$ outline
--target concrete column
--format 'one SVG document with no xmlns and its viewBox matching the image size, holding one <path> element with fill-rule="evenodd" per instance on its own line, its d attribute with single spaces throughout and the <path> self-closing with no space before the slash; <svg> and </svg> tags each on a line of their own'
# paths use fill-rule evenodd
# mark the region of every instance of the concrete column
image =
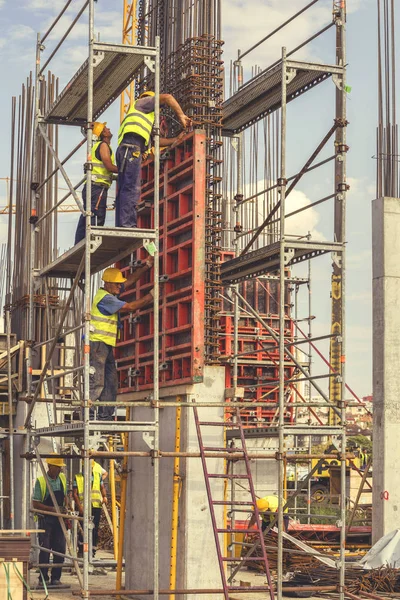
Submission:
<svg viewBox="0 0 400 600">
<path fill-rule="evenodd" d="M 177 587 L 189 589 L 208 588 L 221 588 L 221 581 L 203 473 L 200 458 L 181 458 L 179 471 L 182 479 L 182 489 L 179 502 L 178 550 L 177 559 Z M 146 458 L 132 458 L 129 465 L 128 495 L 125 550 L 126 570 L 126 589 L 152 589 L 153 571 L 153 477 L 151 460 Z M 160 466 L 160 512 L 159 535 L 160 589 L 169 589 L 171 526 L 173 479 L 173 459 L 162 459 Z M 184 401 L 194 399 L 199 406 L 203 402 L 222 402 L 224 397 L 225 368 L 217 366 L 206 366 L 202 383 L 184 387 L 176 392 Z M 162 408 L 160 412 L 160 450 L 173 451 L 175 439 L 175 418 L 176 412 L 174 408 Z M 198 444 L 192 408 L 182 408 L 181 419 L 181 451 L 198 451 Z M 223 427 L 203 427 L 205 446 L 224 447 Z M 223 421 L 223 407 L 199 409 L 200 420 L 211 421 Z M 130 450 L 149 450 L 142 435 L 134 433 L 130 438 Z M 138 408 L 132 410 L 132 420 L 151 420 L 152 413 L 150 409 Z M 207 461 L 209 472 L 224 473 L 223 459 L 212 459 Z M 223 500 L 223 480 L 212 480 L 215 498 Z M 217 594 L 206 595 L 188 595 L 187 600 L 221 600 Z M 222 507 L 216 507 L 218 525 L 223 526 Z M 171 400 L 175 400 L 177 396 L 171 396 Z"/>
<path fill-rule="evenodd" d="M 399 483 L 400 445 L 400 308 L 400 198 L 383 197 L 373 201 L 372 206 L 373 289 L 373 542 L 400 526 L 400 487 Z"/>
</svg>

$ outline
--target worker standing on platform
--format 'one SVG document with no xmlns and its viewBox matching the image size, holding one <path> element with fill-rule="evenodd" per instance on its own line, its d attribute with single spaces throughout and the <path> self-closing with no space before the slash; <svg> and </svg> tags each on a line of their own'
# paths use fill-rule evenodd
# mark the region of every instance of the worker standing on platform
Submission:
<svg viewBox="0 0 400 600">
<path fill-rule="evenodd" d="M 45 531 L 39 534 L 39 545 L 49 551 L 41 549 L 39 555 L 39 564 L 46 564 L 50 563 L 50 554 L 52 550 L 65 555 L 66 541 L 58 517 L 45 514 L 39 516 L 39 528 Z M 60 471 L 65 464 L 62 458 L 52 457 L 46 460 L 48 467 L 47 475 L 57 503 L 62 512 L 67 495 L 67 484 L 65 474 Z M 49 493 L 45 476 L 37 477 L 35 485 L 33 497 L 33 508 L 37 510 L 48 512 L 55 513 L 56 509 Z M 62 567 L 53 567 L 51 571 L 51 576 L 50 585 L 55 586 L 61 586 L 61 580 Z M 48 567 L 40 567 L 39 586 L 44 587 L 44 583 L 48 584 L 49 580 L 48 571 Z M 64 557 L 53 553 L 53 565 L 64 564 Z"/>
<path fill-rule="evenodd" d="M 92 538 L 93 542 L 92 550 L 94 558 L 97 548 L 99 527 L 100 523 L 102 503 L 107 505 L 108 500 L 106 490 L 103 480 L 105 472 L 101 465 L 92 459 L 91 462 L 92 475 L 91 494 L 92 509 L 93 525 L 94 525 Z M 75 477 L 73 485 L 73 496 L 77 510 L 81 516 L 83 516 L 84 484 L 84 477 L 82 473 L 78 473 Z M 81 534 L 78 537 L 79 555 L 82 552 L 83 538 Z"/>
<path fill-rule="evenodd" d="M 126 302 L 118 297 L 123 290 L 123 284 L 126 288 L 137 282 L 143 274 L 153 266 L 153 258 L 149 257 L 144 265 L 125 278 L 120 270 L 116 268 L 107 268 L 103 274 L 104 287 L 99 289 L 94 298 L 91 309 L 90 332 L 90 401 L 116 402 L 118 382 L 116 366 L 113 352 L 118 336 L 120 325 L 119 314 L 135 311 L 153 303 L 153 289 L 141 299 L 130 302 Z M 99 420 L 110 420 L 114 417 L 115 408 L 111 406 L 99 406 L 97 415 Z M 91 408 L 90 419 L 94 419 L 95 413 Z"/>
<path fill-rule="evenodd" d="M 93 125 L 93 134 L 99 138 L 99 141 L 95 142 L 92 148 L 91 154 L 92 174 L 91 199 L 91 225 L 103 226 L 105 222 L 107 205 L 107 198 L 108 190 L 112 183 L 112 174 L 118 172 L 115 162 L 114 155 L 110 146 L 112 137 L 110 129 L 106 127 L 106 123 L 95 122 Z M 79 219 L 75 237 L 75 244 L 84 239 L 86 228 L 86 218 L 82 213 Z M 86 185 L 85 183 L 82 193 L 83 204 L 86 210 L 87 205 L 86 198 Z"/>
<path fill-rule="evenodd" d="M 267 529 L 274 520 L 277 515 L 279 505 L 279 501 L 278 496 L 274 495 L 269 495 L 264 497 L 257 500 L 257 507 L 260 513 L 261 521 L 262 521 L 261 525 L 263 533 Z M 284 514 L 284 529 L 287 533 L 289 521 L 289 516 L 286 514 Z M 254 512 L 249 522 L 249 529 L 254 525 L 256 521 L 256 516 Z"/>
<path fill-rule="evenodd" d="M 118 146 L 116 154 L 116 159 L 118 167 L 118 177 L 116 203 L 116 219 L 115 223 L 117 227 L 137 227 L 137 205 L 140 197 L 142 153 L 149 149 L 155 114 L 155 92 L 147 91 L 140 95 L 139 99 L 132 103 L 120 126 L 118 137 Z M 159 99 L 160 105 L 168 106 L 174 111 L 181 125 L 185 129 L 191 126 L 191 119 L 184 114 L 179 104 L 171 94 L 160 94 Z M 160 147 L 170 146 L 179 140 L 181 135 L 173 138 L 160 138 Z"/>
</svg>

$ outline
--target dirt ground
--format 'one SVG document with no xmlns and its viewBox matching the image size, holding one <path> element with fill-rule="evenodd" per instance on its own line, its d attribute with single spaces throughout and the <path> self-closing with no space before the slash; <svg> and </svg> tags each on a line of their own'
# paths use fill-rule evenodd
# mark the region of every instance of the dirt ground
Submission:
<svg viewBox="0 0 400 600">
<path fill-rule="evenodd" d="M 45 598 L 45 594 L 43 590 L 32 592 L 34 600 L 76 600 L 81 596 L 72 594 L 79 591 L 79 587 L 76 576 L 65 572 L 62 577 L 62 582 L 71 586 L 71 588 L 54 591 L 49 589 L 49 595 Z M 95 589 L 114 590 L 116 586 L 116 572 L 110 568 L 106 568 L 107 574 L 103 575 L 94 574 L 89 576 L 89 584 L 90 588 Z M 249 584 L 255 586 L 262 586 L 266 584 L 265 576 L 243 570 L 240 574 L 239 579 L 235 581 L 234 585 Z M 231 600 L 265 600 L 266 596 L 262 593 L 252 593 L 250 589 L 248 593 L 242 593 L 238 594 L 232 593 Z M 99 551 L 95 558 L 111 560 L 113 558 L 111 554 Z M 30 574 L 30 581 L 31 585 L 35 585 L 38 579 L 38 575 L 33 569 Z M 115 597 L 105 595 L 103 596 L 96 596 L 96 600 L 110 600 Z M 210 600 L 210 597 L 203 595 L 204 600 Z M 318 596 L 308 600 L 320 600 Z M 148 600 L 147 596 L 139 600 Z M 163 596 L 160 598 L 167 598 L 167 596 Z M 123 599 L 123 591 L 121 596 Z"/>
</svg>

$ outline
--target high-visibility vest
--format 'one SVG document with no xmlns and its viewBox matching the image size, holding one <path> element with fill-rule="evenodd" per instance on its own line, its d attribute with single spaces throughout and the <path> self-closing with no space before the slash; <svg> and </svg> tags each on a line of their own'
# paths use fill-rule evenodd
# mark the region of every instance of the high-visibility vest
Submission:
<svg viewBox="0 0 400 600">
<path fill-rule="evenodd" d="M 98 304 L 109 292 L 101 288 L 97 292 L 93 301 L 91 309 L 90 332 L 90 341 L 100 341 L 111 346 L 115 346 L 117 337 L 118 327 L 118 317 L 117 313 L 110 315 L 105 315 L 100 312 L 98 308 Z"/>
<path fill-rule="evenodd" d="M 93 480 L 92 485 L 91 496 L 92 506 L 96 508 L 100 508 L 102 504 L 101 483 L 101 475 L 98 470 L 92 469 Z M 84 478 L 83 474 L 79 473 L 75 477 L 80 502 L 83 503 L 84 495 Z"/>
<path fill-rule="evenodd" d="M 93 145 L 91 153 L 92 169 L 92 181 L 97 184 L 105 185 L 108 187 L 110 187 L 112 183 L 112 173 L 104 165 L 102 160 L 97 159 L 96 152 L 102 142 L 101 140 Z M 111 161 L 115 166 L 115 157 L 110 146 Z"/>
<path fill-rule="evenodd" d="M 272 495 L 270 496 L 266 496 L 261 499 L 263 500 L 267 500 L 269 505 L 267 510 L 269 514 L 265 514 L 261 511 L 260 515 L 262 520 L 269 524 L 275 517 L 274 513 L 278 512 L 279 505 L 279 501 L 278 496 Z M 288 508 L 284 509 L 284 513 L 288 513 Z"/>
<path fill-rule="evenodd" d="M 39 476 L 38 479 L 40 485 L 41 493 L 41 501 L 42 503 L 45 498 L 46 494 L 47 486 L 46 480 L 44 476 Z M 67 494 L 67 485 L 66 478 L 65 474 L 61 472 L 59 475 L 59 477 L 61 481 L 65 497 Z"/>
<path fill-rule="evenodd" d="M 121 123 L 118 135 L 118 144 L 120 145 L 125 134 L 129 133 L 133 133 L 140 136 L 144 139 L 146 146 L 148 146 L 150 140 L 150 136 L 154 125 L 155 113 L 143 113 L 135 109 L 136 102 L 133 102 L 130 106 L 127 114 Z"/>
</svg>

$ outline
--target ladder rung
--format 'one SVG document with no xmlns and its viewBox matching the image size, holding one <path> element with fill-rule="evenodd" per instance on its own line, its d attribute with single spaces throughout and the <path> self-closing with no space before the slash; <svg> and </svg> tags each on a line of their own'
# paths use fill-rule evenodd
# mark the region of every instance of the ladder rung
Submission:
<svg viewBox="0 0 400 600">
<path fill-rule="evenodd" d="M 208 474 L 208 477 L 213 478 L 233 479 L 244 479 L 248 480 L 250 479 L 249 475 L 226 474 L 225 474 Z"/>
<path fill-rule="evenodd" d="M 231 448 L 215 447 L 203 447 L 203 450 L 206 451 L 215 451 L 215 452 L 219 451 L 227 453 L 238 453 L 240 452 L 244 454 L 244 450 L 240 448 L 236 448 L 232 449 Z"/>
<path fill-rule="evenodd" d="M 253 506 L 257 503 L 256 502 L 248 501 L 236 501 L 220 500 L 214 501 L 213 499 L 212 503 L 216 505 L 226 505 L 231 506 L 229 505 L 246 506 Z"/>
</svg>

